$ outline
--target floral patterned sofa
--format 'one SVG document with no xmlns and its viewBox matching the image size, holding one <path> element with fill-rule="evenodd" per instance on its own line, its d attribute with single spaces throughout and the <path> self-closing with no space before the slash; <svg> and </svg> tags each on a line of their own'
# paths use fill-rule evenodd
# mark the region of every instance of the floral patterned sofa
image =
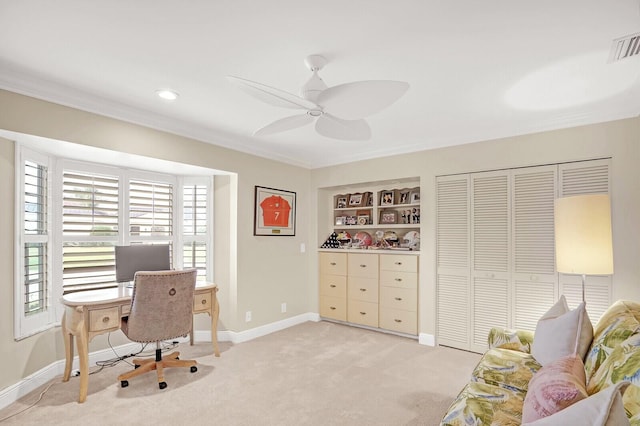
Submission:
<svg viewBox="0 0 640 426">
<path fill-rule="evenodd" d="M 465 386 L 451 405 L 441 421 L 441 426 L 484 425 L 519 425 L 523 423 L 523 408 L 531 380 L 543 366 L 531 355 L 535 333 L 526 331 L 492 329 L 489 335 L 489 348 L 473 371 L 470 382 Z M 632 426 L 640 426 L 640 303 L 619 300 L 608 309 L 593 329 L 593 338 L 585 354 L 584 365 L 580 359 L 580 374 L 586 390 L 582 400 L 575 404 L 574 411 L 589 413 L 588 401 L 598 397 L 598 392 L 611 393 L 614 385 L 621 389 L 623 410 L 622 421 L 605 421 L 588 420 L 589 424 L 625 424 L 624 413 Z M 547 423 L 534 422 L 529 424 L 581 424 L 571 417 L 562 420 L 556 416 L 570 415 L 568 408 L 561 408 L 558 412 L 547 418 Z M 630 385 L 619 383 L 631 381 Z M 596 414 L 588 414 L 594 418 Z"/>
</svg>

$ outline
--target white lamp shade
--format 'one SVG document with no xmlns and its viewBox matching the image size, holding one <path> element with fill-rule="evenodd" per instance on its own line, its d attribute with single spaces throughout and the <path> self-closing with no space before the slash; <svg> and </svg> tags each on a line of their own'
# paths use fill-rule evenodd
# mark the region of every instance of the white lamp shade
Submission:
<svg viewBox="0 0 640 426">
<path fill-rule="evenodd" d="M 613 258 L 610 203 L 609 196 L 605 194 L 594 194 L 566 197 L 556 199 L 555 208 L 555 226 L 556 260 L 558 272 L 570 274 L 595 275 L 608 275 L 613 274 Z"/>
</svg>

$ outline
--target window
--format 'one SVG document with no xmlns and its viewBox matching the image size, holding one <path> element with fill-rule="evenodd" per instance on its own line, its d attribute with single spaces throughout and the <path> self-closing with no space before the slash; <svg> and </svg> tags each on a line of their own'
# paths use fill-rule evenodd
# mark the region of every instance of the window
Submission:
<svg viewBox="0 0 640 426">
<path fill-rule="evenodd" d="M 16 317 L 14 335 L 18 338 L 26 337 L 47 327 L 53 318 L 53 309 L 51 309 L 50 236 L 49 230 L 50 216 L 50 168 L 48 157 L 26 150 L 16 150 L 16 165 L 18 188 L 16 192 L 16 205 L 19 210 L 16 215 L 17 240 L 16 249 L 16 274 L 15 309 Z"/>
<path fill-rule="evenodd" d="M 23 338 L 52 326 L 58 312 L 58 320 L 61 315 L 57 302 L 63 293 L 111 287 L 115 287 L 115 246 L 133 244 L 169 244 L 172 248 L 172 263 L 175 267 L 198 268 L 198 280 L 209 280 L 212 251 L 211 243 L 211 204 L 212 178 L 189 178 L 53 158 L 33 152 L 20 145 L 16 145 L 16 206 L 21 206 L 16 213 L 16 235 L 20 242 L 16 247 L 15 338 Z"/>
<path fill-rule="evenodd" d="M 203 281 L 207 281 L 207 272 L 211 269 L 208 266 L 209 229 L 212 222 L 209 216 L 211 209 L 209 205 L 210 200 L 209 191 L 209 186 L 206 181 L 201 180 L 198 182 L 185 182 L 183 186 L 183 231 L 182 235 L 183 241 L 183 253 L 182 255 L 184 268 L 196 268 L 198 271 L 198 280 Z"/>
<path fill-rule="evenodd" d="M 119 176 L 78 171 L 64 170 L 62 178 L 62 250 L 63 288 L 65 292 L 94 288 L 112 287 L 115 280 L 115 259 L 114 246 L 119 243 Z"/>
</svg>

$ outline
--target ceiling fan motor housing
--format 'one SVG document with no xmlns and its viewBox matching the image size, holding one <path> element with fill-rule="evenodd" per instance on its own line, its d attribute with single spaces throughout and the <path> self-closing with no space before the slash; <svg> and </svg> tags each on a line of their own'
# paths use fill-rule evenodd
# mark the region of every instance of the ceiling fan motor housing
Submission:
<svg viewBox="0 0 640 426">
<path fill-rule="evenodd" d="M 317 71 L 313 70 L 313 74 L 310 78 L 302 87 L 300 93 L 303 98 L 313 102 L 316 102 L 319 94 L 327 88 L 327 86 L 322 79 L 318 76 Z"/>
</svg>

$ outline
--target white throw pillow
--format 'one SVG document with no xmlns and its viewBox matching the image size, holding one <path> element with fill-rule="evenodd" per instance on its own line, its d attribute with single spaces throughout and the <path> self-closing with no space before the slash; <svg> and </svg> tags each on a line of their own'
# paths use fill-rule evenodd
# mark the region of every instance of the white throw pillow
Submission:
<svg viewBox="0 0 640 426">
<path fill-rule="evenodd" d="M 584 301 L 575 310 L 569 310 L 564 294 L 558 301 L 539 320 L 536 327 L 531 353 L 538 362 L 543 366 L 567 355 L 578 354 L 583 361 L 593 338 L 593 328 L 585 308 Z"/>
<path fill-rule="evenodd" d="M 630 424 L 629 420 L 626 415 L 622 400 L 622 396 L 630 382 L 620 382 L 603 390 L 564 409 L 554 414 L 535 421 L 530 423 L 524 423 L 523 426 L 548 426 L 569 425 L 592 426 L 622 426 Z"/>
</svg>

